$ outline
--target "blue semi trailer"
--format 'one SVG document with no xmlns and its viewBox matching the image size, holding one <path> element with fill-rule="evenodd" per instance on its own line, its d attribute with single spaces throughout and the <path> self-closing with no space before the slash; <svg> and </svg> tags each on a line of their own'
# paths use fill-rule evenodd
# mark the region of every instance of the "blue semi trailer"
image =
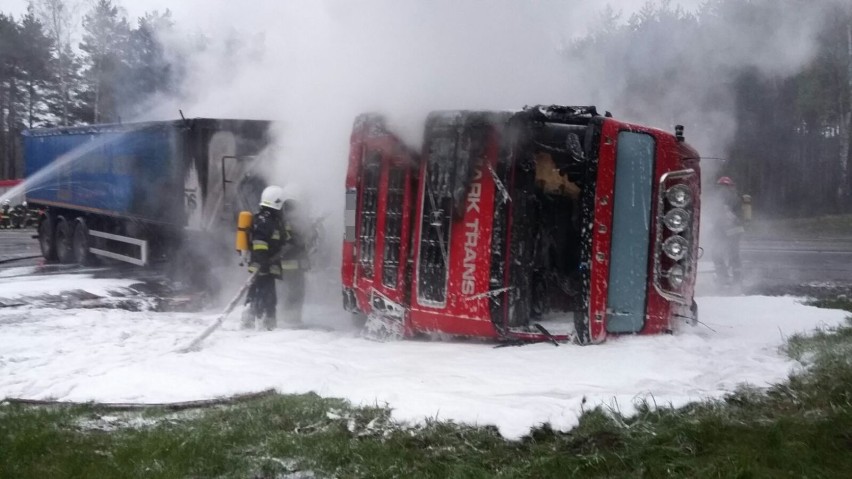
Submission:
<svg viewBox="0 0 852 479">
<path fill-rule="evenodd" d="M 222 258 L 233 258 L 233 235 L 239 210 L 254 209 L 264 185 L 262 153 L 269 143 L 269 122 L 256 120 L 200 119 L 35 129 L 24 132 L 24 155 L 27 179 L 26 198 L 30 204 L 45 209 L 38 226 L 38 236 L 42 253 L 48 261 L 88 264 L 98 256 L 140 265 L 163 263 L 212 266 Z"/>
</svg>

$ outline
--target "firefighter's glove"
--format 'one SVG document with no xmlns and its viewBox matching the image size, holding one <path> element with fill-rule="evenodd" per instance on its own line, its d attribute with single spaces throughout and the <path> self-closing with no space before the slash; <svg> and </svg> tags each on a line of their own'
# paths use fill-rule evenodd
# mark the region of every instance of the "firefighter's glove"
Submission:
<svg viewBox="0 0 852 479">
<path fill-rule="evenodd" d="M 249 273 L 255 274 L 260 268 L 260 264 L 256 262 L 253 262 L 249 264 L 248 269 Z"/>
</svg>

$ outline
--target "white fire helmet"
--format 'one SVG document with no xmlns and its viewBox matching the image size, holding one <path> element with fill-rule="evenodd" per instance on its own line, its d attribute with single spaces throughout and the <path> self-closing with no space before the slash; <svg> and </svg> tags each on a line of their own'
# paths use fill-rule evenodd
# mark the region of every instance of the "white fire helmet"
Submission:
<svg viewBox="0 0 852 479">
<path fill-rule="evenodd" d="M 261 195 L 260 206 L 268 207 L 277 210 L 281 210 L 285 200 L 284 191 L 281 187 L 272 185 L 274 186 L 269 186 L 264 189 Z"/>
</svg>

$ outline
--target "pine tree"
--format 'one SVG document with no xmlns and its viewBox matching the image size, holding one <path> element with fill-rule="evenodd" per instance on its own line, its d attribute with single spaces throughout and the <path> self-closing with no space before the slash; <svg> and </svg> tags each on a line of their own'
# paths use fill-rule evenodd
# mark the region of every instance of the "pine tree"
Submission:
<svg viewBox="0 0 852 479">
<path fill-rule="evenodd" d="M 112 122 L 120 121 L 121 115 L 126 109 L 127 102 L 121 96 L 121 84 L 130 77 L 127 55 L 130 31 L 126 18 L 119 16 L 118 8 L 109 0 L 99 0 L 92 9 L 83 19 L 83 40 L 79 48 L 85 53 L 83 77 L 84 86 L 83 97 L 85 106 L 91 109 L 89 120 L 95 123 Z"/>
<path fill-rule="evenodd" d="M 21 68 L 21 78 L 24 85 L 24 112 L 26 116 L 24 123 L 28 129 L 44 124 L 46 120 L 47 108 L 44 97 L 48 86 L 54 78 L 52 67 L 53 60 L 52 56 L 53 42 L 47 35 L 41 22 L 35 15 L 34 7 L 30 5 L 25 16 L 21 19 L 20 32 L 22 53 Z"/>
<path fill-rule="evenodd" d="M 23 54 L 20 27 L 12 16 L 0 15 L 0 157 L 2 157 L 2 174 L 4 178 L 14 177 L 16 173 L 15 168 L 17 161 L 19 147 L 17 137 L 21 128 L 20 119 L 20 75 Z"/>
</svg>

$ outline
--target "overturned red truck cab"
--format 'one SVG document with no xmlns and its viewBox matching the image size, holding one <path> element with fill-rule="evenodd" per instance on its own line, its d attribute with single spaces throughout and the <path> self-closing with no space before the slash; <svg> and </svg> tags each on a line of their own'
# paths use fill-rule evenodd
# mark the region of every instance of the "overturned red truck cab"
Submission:
<svg viewBox="0 0 852 479">
<path fill-rule="evenodd" d="M 682 126 L 674 134 L 617 120 L 590 107 L 538 106 L 515 112 L 441 111 L 428 115 L 422 152 L 407 147 L 376 114 L 357 117 L 353 130 L 346 183 L 346 222 L 342 262 L 343 299 L 346 310 L 373 319 L 407 337 L 431 333 L 509 341 L 569 341 L 597 344 L 609 335 L 669 333 L 678 321 L 696 321 L 697 309 L 693 299 L 698 249 L 700 175 L 699 154 L 684 141 Z"/>
</svg>

